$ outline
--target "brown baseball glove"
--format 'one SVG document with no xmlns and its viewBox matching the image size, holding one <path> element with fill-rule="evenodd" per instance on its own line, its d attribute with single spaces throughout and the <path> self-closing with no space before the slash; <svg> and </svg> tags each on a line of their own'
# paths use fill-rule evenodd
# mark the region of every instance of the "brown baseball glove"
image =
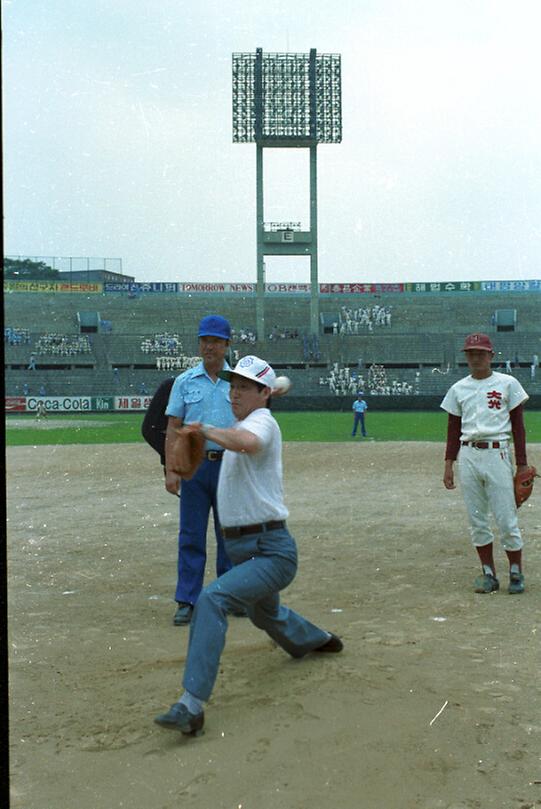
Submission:
<svg viewBox="0 0 541 809">
<path fill-rule="evenodd" d="M 514 486 L 515 500 L 517 508 L 521 506 L 530 496 L 533 490 L 534 478 L 539 476 L 535 467 L 529 466 L 524 471 L 516 473 L 514 477 Z"/>
<path fill-rule="evenodd" d="M 205 439 L 201 432 L 189 425 L 186 425 L 181 428 L 175 430 L 176 435 L 174 440 L 168 453 L 168 466 L 174 473 L 179 475 L 183 479 L 188 480 L 192 478 L 204 458 Z"/>
</svg>

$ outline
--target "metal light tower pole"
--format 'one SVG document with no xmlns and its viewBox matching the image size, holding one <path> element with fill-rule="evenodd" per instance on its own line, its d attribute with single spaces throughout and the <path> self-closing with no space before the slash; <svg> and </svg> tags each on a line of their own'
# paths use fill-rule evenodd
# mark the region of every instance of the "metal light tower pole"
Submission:
<svg viewBox="0 0 541 809">
<path fill-rule="evenodd" d="M 265 335 L 264 301 L 265 283 L 265 267 L 264 260 L 266 255 L 309 255 L 311 293 L 310 330 L 313 335 L 319 334 L 317 194 L 317 144 L 322 143 L 340 143 L 342 138 L 341 99 L 341 60 L 338 54 L 317 54 L 314 48 L 307 54 L 272 53 L 266 55 L 259 47 L 255 53 L 233 53 L 233 143 L 256 142 L 256 220 L 257 242 L 257 292 L 256 305 L 257 333 L 260 338 Z M 263 167 L 263 151 L 265 147 L 278 148 L 308 148 L 310 156 L 310 215 L 309 230 L 302 229 L 301 223 L 264 223 Z"/>
</svg>

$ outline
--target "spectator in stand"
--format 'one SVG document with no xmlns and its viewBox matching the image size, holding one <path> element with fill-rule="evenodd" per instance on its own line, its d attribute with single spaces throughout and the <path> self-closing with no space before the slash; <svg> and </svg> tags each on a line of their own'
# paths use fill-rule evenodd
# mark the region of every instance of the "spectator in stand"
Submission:
<svg viewBox="0 0 541 809">
<path fill-rule="evenodd" d="M 178 334 L 161 333 L 155 335 L 151 338 L 143 337 L 140 346 L 140 350 L 144 353 L 158 353 L 168 355 L 175 355 L 182 352 L 182 343 Z"/>
<path fill-rule="evenodd" d="M 383 307 L 377 304 L 372 307 L 361 307 L 354 309 L 342 305 L 340 311 L 340 324 L 337 330 L 340 334 L 358 334 L 362 328 L 366 328 L 369 332 L 373 331 L 374 327 L 391 326 L 391 307 Z"/>
<path fill-rule="evenodd" d="M 87 335 L 72 335 L 53 333 L 47 333 L 39 337 L 36 343 L 36 349 L 39 354 L 46 354 L 66 356 L 73 355 L 80 353 L 91 353 L 91 344 Z"/>
<path fill-rule="evenodd" d="M 539 358 L 537 354 L 534 354 L 532 358 L 532 362 L 530 366 L 530 373 L 531 381 L 535 381 L 537 369 L 539 365 Z"/>
<path fill-rule="evenodd" d="M 31 353 L 28 368 L 27 370 L 31 370 L 35 371 L 36 369 L 36 358 L 34 353 Z"/>
<path fill-rule="evenodd" d="M 250 344 L 255 344 L 257 340 L 257 336 L 254 332 L 250 330 L 245 328 L 241 328 L 238 332 L 234 329 L 231 330 L 231 342 L 238 342 Z"/>
<path fill-rule="evenodd" d="M 299 335 L 299 332 L 297 328 L 290 329 L 290 328 L 279 327 L 275 325 L 272 330 L 269 334 L 268 338 L 269 340 L 286 339 L 298 339 Z"/>
<path fill-rule="evenodd" d="M 4 327 L 4 336 L 5 342 L 12 346 L 19 345 L 25 343 L 27 344 L 31 342 L 29 330 L 25 328 L 13 327 Z"/>
<path fill-rule="evenodd" d="M 319 377 L 319 386 L 328 385 L 330 392 L 337 396 L 346 396 L 353 393 L 357 393 L 359 389 L 368 390 L 371 395 L 410 395 L 414 393 L 419 394 L 420 373 L 416 373 L 415 386 L 404 380 L 388 380 L 386 370 L 383 365 L 372 364 L 368 369 L 368 377 L 366 381 L 363 376 L 355 371 L 351 371 L 349 367 L 340 367 L 339 363 L 335 362 L 327 377 Z M 364 364 L 360 358 L 358 363 Z"/>
</svg>

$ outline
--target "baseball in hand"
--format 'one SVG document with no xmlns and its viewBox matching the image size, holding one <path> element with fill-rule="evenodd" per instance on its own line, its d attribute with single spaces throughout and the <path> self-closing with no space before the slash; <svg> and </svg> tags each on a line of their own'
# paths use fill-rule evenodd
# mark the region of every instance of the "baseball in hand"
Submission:
<svg viewBox="0 0 541 809">
<path fill-rule="evenodd" d="M 280 376 L 276 378 L 275 383 L 273 389 L 273 394 L 278 396 L 287 394 L 291 386 L 291 382 L 289 378 L 285 376 Z"/>
</svg>

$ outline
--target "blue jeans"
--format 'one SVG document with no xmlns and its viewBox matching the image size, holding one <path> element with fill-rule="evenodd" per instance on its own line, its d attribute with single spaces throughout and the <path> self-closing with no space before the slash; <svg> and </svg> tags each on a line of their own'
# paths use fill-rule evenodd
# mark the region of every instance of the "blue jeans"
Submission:
<svg viewBox="0 0 541 809">
<path fill-rule="evenodd" d="M 191 620 L 189 644 L 183 680 L 184 688 L 203 701 L 207 701 L 211 695 L 219 669 L 220 658 L 224 647 L 228 623 L 227 616 L 231 609 L 245 608 L 250 619 L 255 626 L 263 630 L 292 657 L 301 657 L 326 642 L 328 634 L 292 610 L 281 605 L 278 593 L 294 580 L 297 568 L 297 551 L 295 541 L 286 528 L 225 541 L 227 551 L 234 565 L 232 569 L 205 587 L 198 600 Z"/>
<path fill-rule="evenodd" d="M 182 481 L 180 504 L 180 526 L 178 546 L 178 574 L 175 598 L 177 602 L 195 604 L 203 587 L 206 561 L 206 540 L 209 517 L 211 508 L 213 512 L 215 534 L 217 543 L 216 574 L 220 576 L 231 568 L 231 562 L 227 555 L 219 525 L 216 496 L 218 479 L 221 461 L 210 461 L 205 459 L 192 479 Z"/>
<path fill-rule="evenodd" d="M 366 437 L 366 433 L 364 417 L 364 413 L 355 412 L 354 419 L 354 424 L 353 428 L 352 437 L 356 435 L 358 424 L 360 423 L 362 435 Z"/>
</svg>

